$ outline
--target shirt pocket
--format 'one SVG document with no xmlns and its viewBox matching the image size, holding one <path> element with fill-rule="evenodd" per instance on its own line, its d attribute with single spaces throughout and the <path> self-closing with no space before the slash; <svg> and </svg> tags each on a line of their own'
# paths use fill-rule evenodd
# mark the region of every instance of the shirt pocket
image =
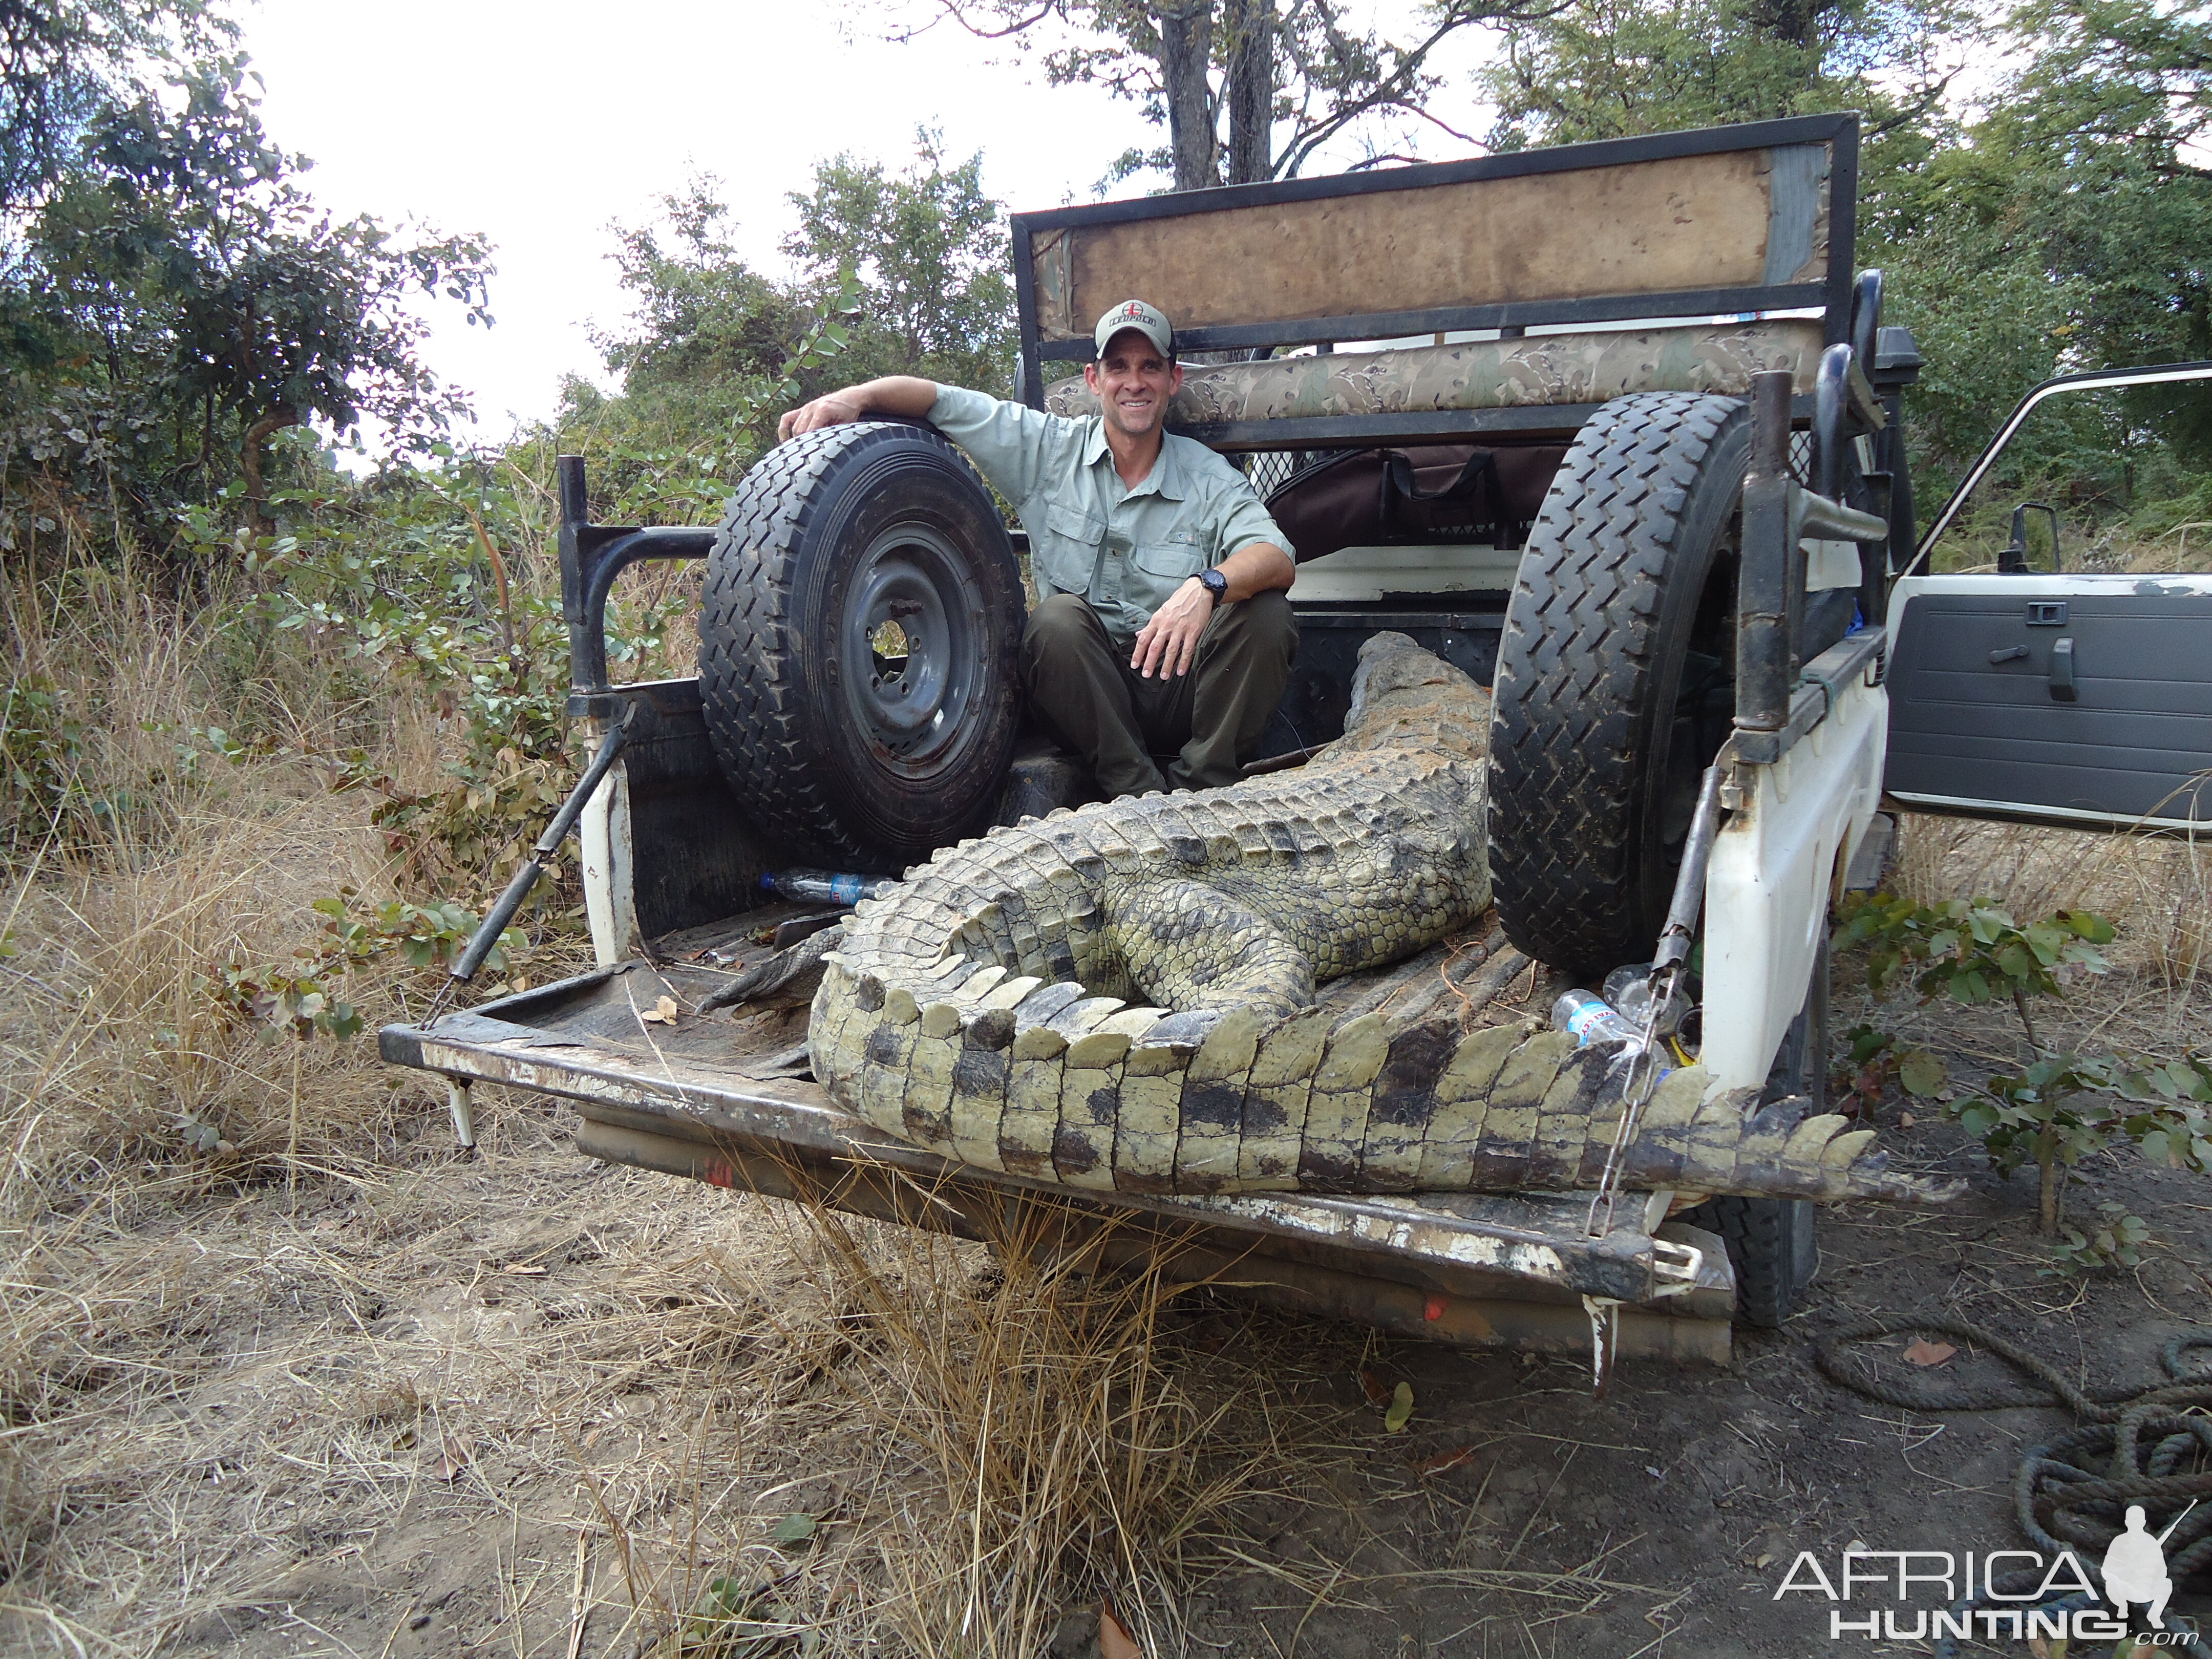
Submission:
<svg viewBox="0 0 2212 1659">
<path fill-rule="evenodd" d="M 1048 503 L 1043 516 L 1043 534 L 1032 537 L 1032 570 L 1041 590 L 1085 596 L 1091 586 L 1098 550 L 1108 528 L 1105 520 L 1067 504 Z"/>
<path fill-rule="evenodd" d="M 1133 547 L 1124 586 L 1124 600 L 1130 608 L 1149 617 L 1188 580 L 1207 567 L 1205 549 L 1194 532 L 1183 531 Z"/>
<path fill-rule="evenodd" d="M 1178 531 L 1159 539 L 1139 544 L 1132 551 L 1130 562 L 1133 567 L 1157 583 L 1166 583 L 1170 589 L 1208 567 L 1205 550 L 1194 531 Z"/>
</svg>

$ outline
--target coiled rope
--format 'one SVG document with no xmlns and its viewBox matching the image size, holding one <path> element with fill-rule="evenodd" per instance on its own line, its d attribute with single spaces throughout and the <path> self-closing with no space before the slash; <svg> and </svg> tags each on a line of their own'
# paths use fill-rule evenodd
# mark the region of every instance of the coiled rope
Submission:
<svg viewBox="0 0 2212 1659">
<path fill-rule="evenodd" d="M 2201 1575 L 2212 1581 L 2212 1364 L 2188 1363 L 2193 1351 L 2212 1352 L 2212 1329 L 2184 1333 L 2166 1342 L 2160 1360 L 2170 1382 L 2143 1389 L 2084 1390 L 2046 1362 L 1979 1326 L 1948 1315 L 1929 1314 L 1901 1320 L 1875 1320 L 1850 1325 L 1820 1340 L 1813 1353 L 1819 1369 L 1839 1385 L 1884 1404 L 1928 1413 L 2065 1406 L 2080 1421 L 2077 1427 L 2026 1453 L 2014 1480 L 2014 1511 L 2022 1531 L 2038 1549 L 2052 1557 L 2070 1547 L 2092 1581 L 2101 1586 L 2102 1553 L 2124 1527 L 2126 1507 L 2141 1504 L 2151 1533 L 2199 1500 L 2166 1541 L 2166 1572 L 2177 1585 Z M 1893 1381 L 1871 1376 L 1845 1358 L 1845 1349 L 1872 1340 L 1926 1331 L 1954 1336 L 2033 1379 L 2033 1384 L 1940 1384 L 1929 1378 Z M 2036 1588 L 2038 1574 L 2010 1574 L 1994 1588 L 2014 1595 Z M 2203 1638 L 2177 1631 L 2185 1639 L 2166 1651 L 2212 1656 Z M 1947 1659 L 1956 1646 L 1948 1641 L 1938 1645 L 1938 1659 Z M 2081 1604 L 2076 1598 L 2051 1604 L 2046 1612 Z"/>
</svg>

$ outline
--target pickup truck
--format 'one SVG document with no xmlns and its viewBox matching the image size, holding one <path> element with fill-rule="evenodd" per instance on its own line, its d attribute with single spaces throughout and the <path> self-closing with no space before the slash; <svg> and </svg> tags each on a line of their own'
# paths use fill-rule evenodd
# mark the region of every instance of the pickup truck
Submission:
<svg viewBox="0 0 2212 1659">
<path fill-rule="evenodd" d="M 1693 1010 L 1681 1030 L 1717 1085 L 1825 1099 L 1827 915 L 1845 885 L 1878 878 L 1890 809 L 2188 834 L 2212 826 L 2195 786 L 2212 755 L 2212 579 L 2065 570 L 2028 557 L 2026 513 L 1992 568 L 1940 569 L 1931 557 L 2024 421 L 2069 394 L 2212 381 L 2209 363 L 2055 380 L 2028 398 L 1923 538 L 1917 536 L 1899 401 L 1923 365 L 1910 333 L 1882 321 L 1882 274 L 1853 264 L 1857 118 L 1843 113 L 1021 214 L 1012 223 L 1025 401 L 1080 415 L 1091 317 L 1136 293 L 1173 316 L 1188 374 L 1170 423 L 1243 465 L 1297 548 L 1298 661 L 1254 774 L 1297 767 L 1343 726 L 1358 647 L 1377 632 L 1403 633 L 1493 691 L 1487 832 L 1497 912 L 1451 948 L 1486 963 L 1469 1018 L 1540 1016 L 1552 992 L 1653 957 L 1673 915 Z M 1452 1343 L 1725 1361 L 1734 1319 L 1777 1325 L 1790 1313 L 1817 1260 L 1811 1201 L 1636 1193 L 1599 1214 L 1585 1193 L 1099 1193 L 947 1158 L 869 1128 L 811 1079 L 802 1007 L 699 1015 L 717 988 L 838 915 L 778 896 L 763 878 L 795 863 L 891 876 L 988 826 L 1091 799 L 1080 765 L 1023 726 L 1012 678 L 1028 542 L 933 431 L 866 422 L 837 443 L 771 451 L 713 529 L 594 525 L 580 461 L 561 463 L 561 561 L 576 718 L 601 744 L 578 807 L 595 971 L 380 1034 L 386 1059 L 441 1075 L 465 1144 L 477 1083 L 564 1097 L 591 1157 L 991 1240 L 1015 1227 L 1108 1267 L 1155 1261 L 1285 1307 Z M 607 675 L 604 609 L 618 573 L 647 559 L 706 560 L 699 677 L 617 686 Z M 1322 991 L 1346 1019 L 1432 985 L 1453 958 L 1445 948 Z"/>
</svg>

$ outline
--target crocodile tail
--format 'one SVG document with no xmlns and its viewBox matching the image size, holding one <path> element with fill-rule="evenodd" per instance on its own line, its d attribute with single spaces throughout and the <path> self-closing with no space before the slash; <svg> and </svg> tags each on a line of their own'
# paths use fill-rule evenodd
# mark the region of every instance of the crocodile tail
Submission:
<svg viewBox="0 0 2212 1659">
<path fill-rule="evenodd" d="M 969 1164 L 1088 1189 L 1152 1194 L 1282 1190 L 1584 1190 L 1600 1184 L 1619 1129 L 1623 1093 L 1607 1054 L 1530 1021 L 1463 1033 L 1444 1022 L 1402 1023 L 1309 1007 L 1285 1018 L 1256 1008 L 1172 1014 L 951 957 L 921 972 L 877 973 L 836 952 L 825 957 L 811 1028 L 816 1075 L 838 1103 L 882 1131 Z M 1890 1170 L 1872 1134 L 1795 1098 L 1759 1106 L 1755 1090 L 1718 1091 L 1703 1067 L 1687 1066 L 1662 1079 L 1620 1155 L 1624 1187 L 1758 1196 L 1943 1201 L 1957 1190 Z"/>
<path fill-rule="evenodd" d="M 921 969 L 881 967 L 841 952 L 826 956 L 808 1027 L 815 1074 L 837 1103 L 878 1129 L 968 1164 L 1080 1185 L 1112 1187 L 1116 1091 L 1133 1037 L 1163 1022 L 1163 1010 L 1128 1007 L 1121 999 L 1089 996 L 1080 984 L 1010 974 L 1005 967 L 951 956 Z"/>
</svg>

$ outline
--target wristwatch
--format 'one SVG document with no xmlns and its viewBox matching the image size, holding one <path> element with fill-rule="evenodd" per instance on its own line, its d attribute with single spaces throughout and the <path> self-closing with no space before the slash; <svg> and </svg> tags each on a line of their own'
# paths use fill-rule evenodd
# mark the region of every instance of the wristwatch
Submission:
<svg viewBox="0 0 2212 1659">
<path fill-rule="evenodd" d="M 1211 596 L 1213 604 L 1217 608 L 1225 597 L 1228 580 L 1218 568 L 1210 568 L 1197 573 L 1197 578 Z"/>
</svg>

